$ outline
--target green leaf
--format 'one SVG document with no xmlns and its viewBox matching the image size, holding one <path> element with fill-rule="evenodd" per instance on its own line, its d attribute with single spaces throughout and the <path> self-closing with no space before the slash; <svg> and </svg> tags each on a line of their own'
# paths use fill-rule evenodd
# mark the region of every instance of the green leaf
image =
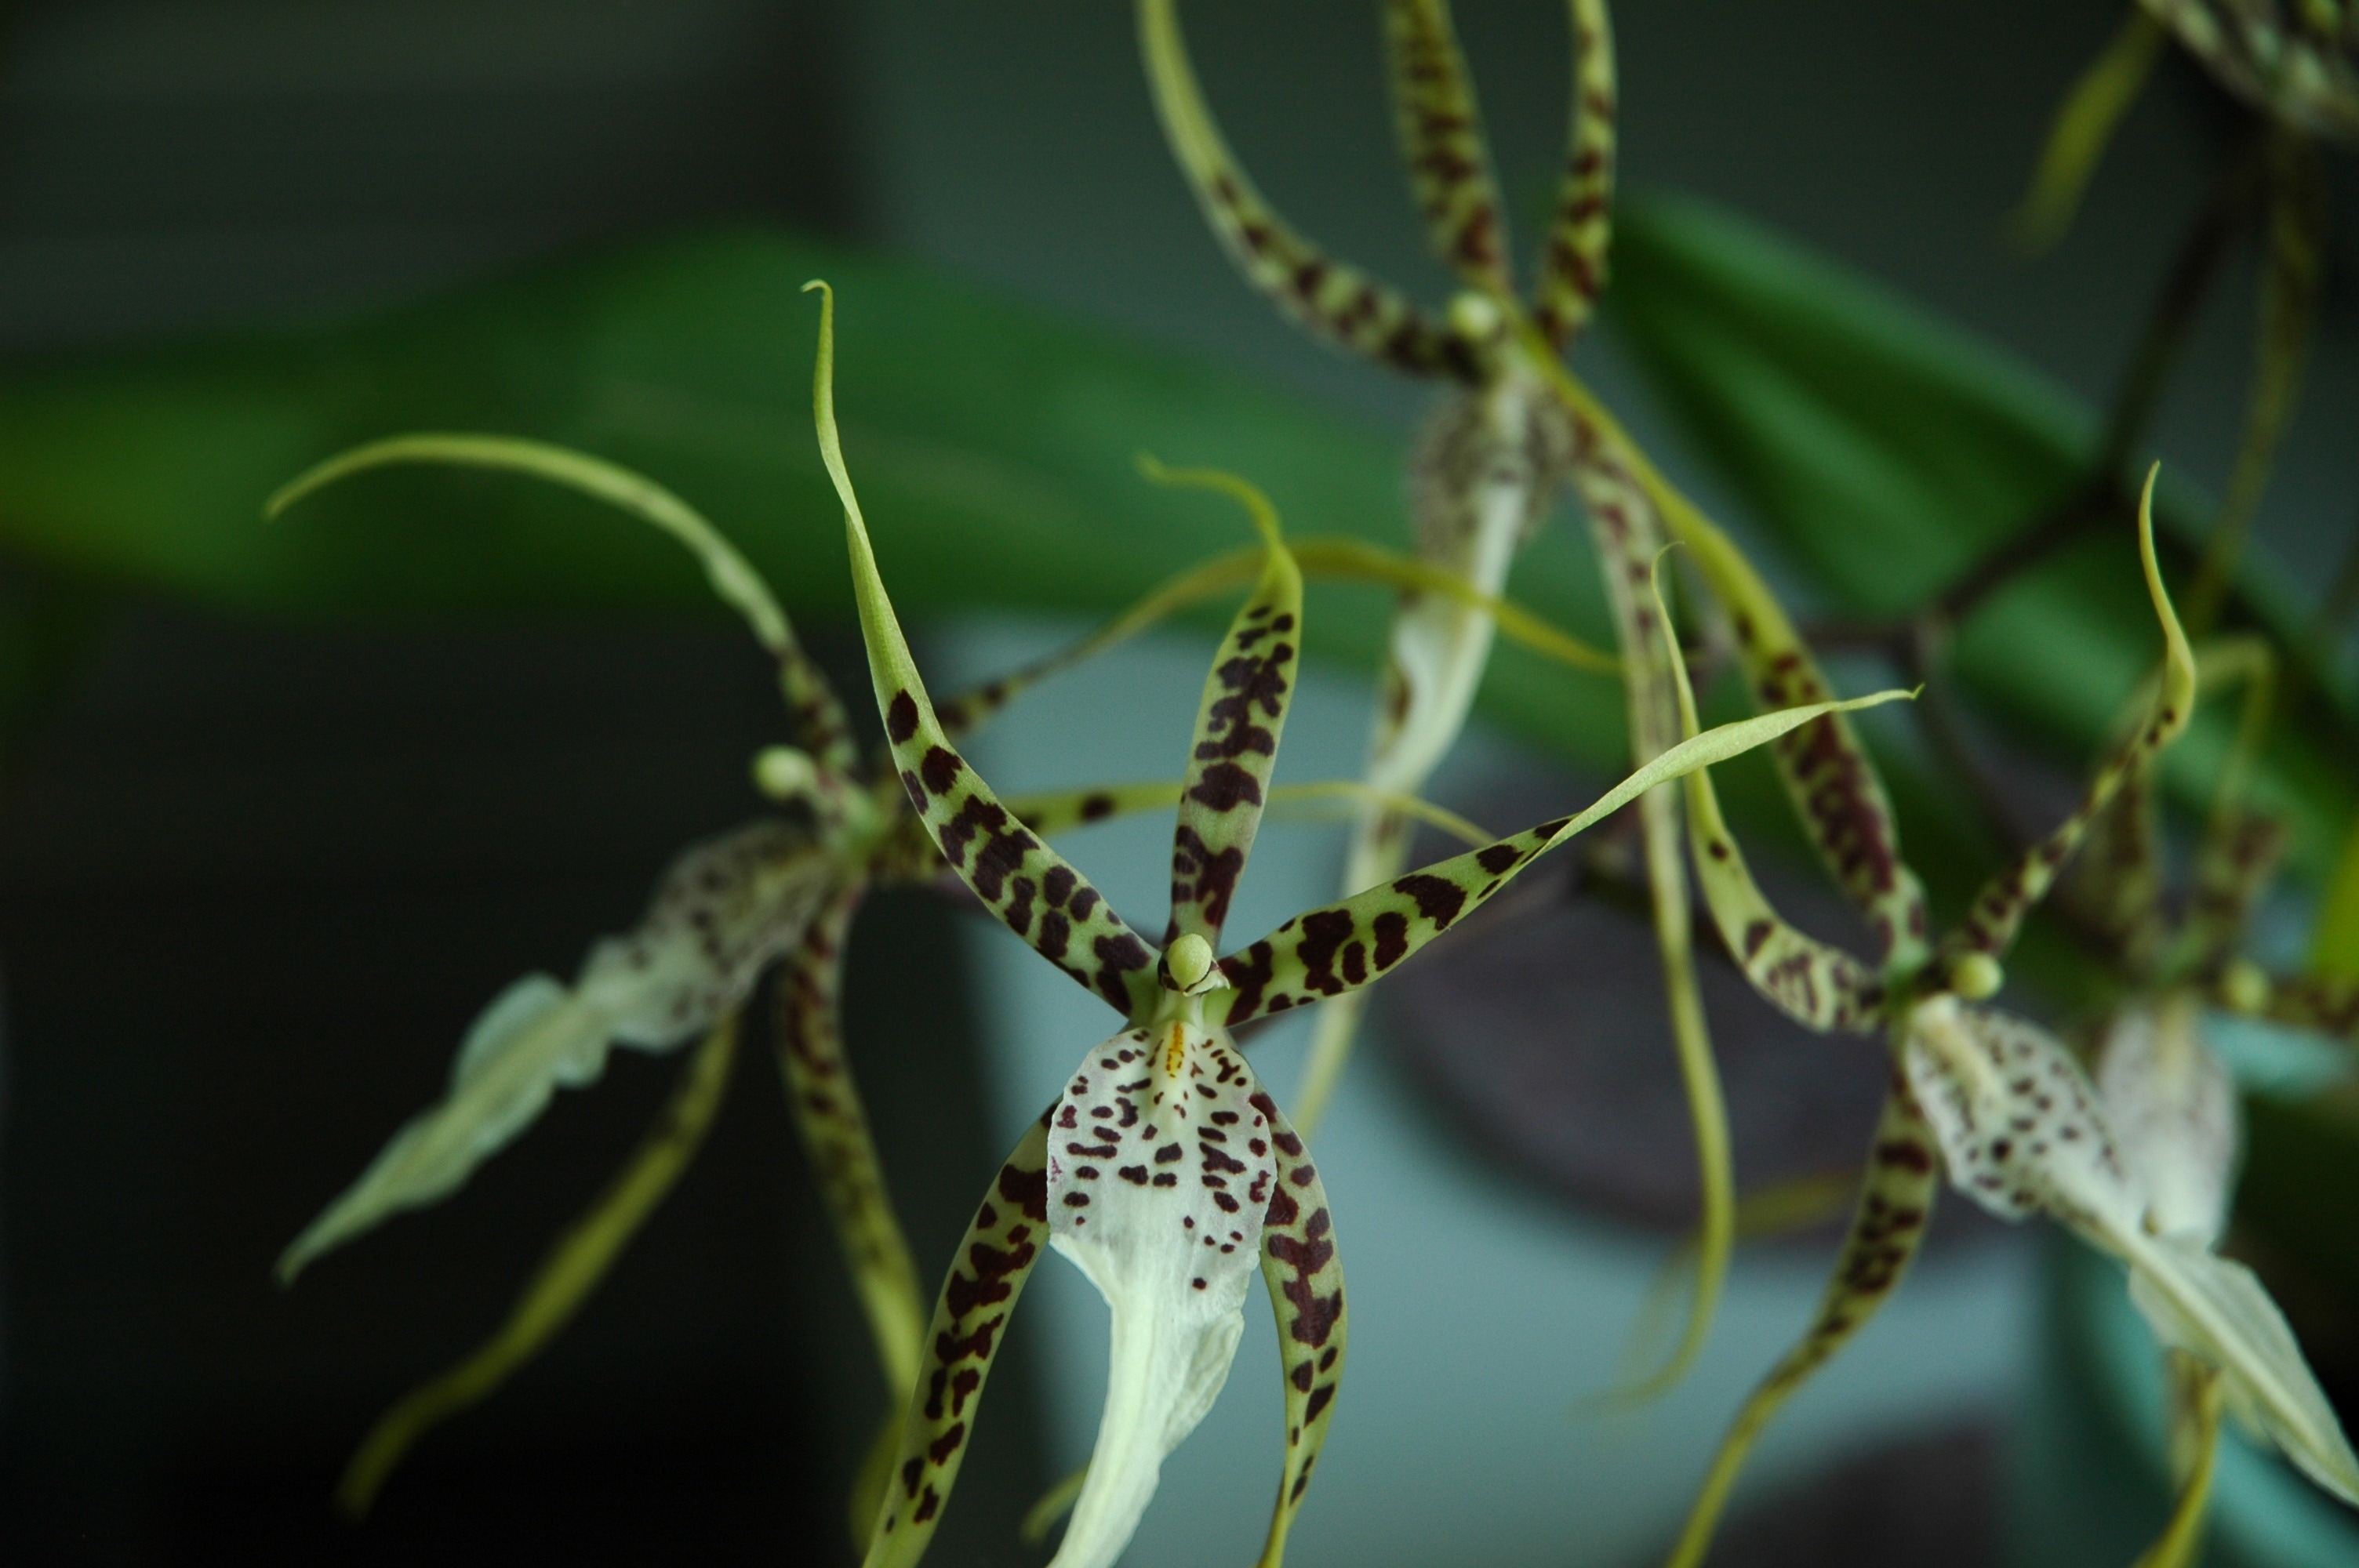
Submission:
<svg viewBox="0 0 2359 1568">
<path fill-rule="evenodd" d="M 2093 412 L 2017 360 L 1897 299 L 1878 286 L 1723 211 L 1691 200 L 1659 197 L 1627 206 L 1619 220 L 1613 317 L 1677 416 L 1834 611 L 1875 617 L 1915 609 L 2064 497 L 2083 479 L 2098 427 Z M 2089 537 L 1987 599 L 1962 627 L 1953 651 L 1962 684 L 1992 711 L 2080 762 L 2103 732 L 2110 710 L 2152 664 L 2156 643 L 2123 528 L 2120 537 Z M 2259 796 L 2291 819 L 2298 863 L 2311 876 L 2322 871 L 2354 806 L 2348 768 L 2334 765 L 2354 749 L 2348 692 L 2283 727 L 2256 776 Z M 2171 793 L 2192 805 L 2212 775 L 2230 727 L 2225 714 L 2205 717 L 2165 772 Z M 2261 562 L 2249 562 L 2239 582 L 2244 608 L 2286 642 L 2300 646 L 2294 598 Z M 2201 537 L 2212 510 L 2172 484 L 2166 467 L 2158 520 L 2184 546 Z"/>
</svg>

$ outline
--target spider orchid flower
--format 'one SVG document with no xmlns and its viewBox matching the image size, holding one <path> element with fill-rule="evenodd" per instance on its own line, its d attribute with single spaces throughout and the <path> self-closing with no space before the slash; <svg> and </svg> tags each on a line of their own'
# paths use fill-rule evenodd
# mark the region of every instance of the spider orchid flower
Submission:
<svg viewBox="0 0 2359 1568">
<path fill-rule="evenodd" d="M 919 1560 L 954 1484 L 1008 1318 L 1045 1243 L 1075 1262 L 1105 1296 L 1113 1321 L 1106 1400 L 1088 1475 L 1055 1560 L 1058 1568 L 1103 1568 L 1120 1557 L 1154 1493 L 1163 1459 L 1198 1422 L 1224 1383 L 1238 1341 L 1248 1273 L 1258 1265 L 1277 1314 L 1288 1421 L 1283 1471 L 1261 1563 L 1276 1568 L 1333 1413 L 1348 1323 L 1332 1213 L 1308 1149 L 1230 1037 L 1237 1024 L 1356 990 L 1390 970 L 1575 833 L 1669 777 L 1765 742 L 1830 708 L 1824 704 L 1718 728 L 1672 749 L 1577 816 L 1550 822 L 1297 916 L 1226 957 L 1217 957 L 1223 924 L 1259 826 L 1296 678 L 1302 626 L 1301 575 L 1266 499 L 1236 479 L 1201 471 L 1169 475 L 1243 501 L 1262 536 L 1262 570 L 1215 654 L 1188 752 L 1172 854 L 1171 910 L 1159 948 L 1129 926 L 1083 875 L 1019 821 L 952 745 L 897 622 L 842 454 L 834 412 L 832 294 L 824 292 L 814 400 L 822 457 L 843 502 L 853 579 L 878 706 L 904 789 L 951 868 L 1014 935 L 1123 1015 L 1123 1028 L 1082 1055 L 1061 1095 L 1027 1130 L 988 1188 L 939 1296 L 901 1449 L 866 1554 L 870 1568 Z"/>
<path fill-rule="evenodd" d="M 1568 395 L 1562 361 L 1606 281 L 1615 152 L 1616 74 L 1607 0 L 1570 0 L 1572 86 L 1568 149 L 1528 300 L 1516 291 L 1506 222 L 1476 96 L 1445 0 L 1387 0 L 1383 9 L 1399 144 L 1432 249 L 1465 289 L 1437 319 L 1396 288 L 1328 255 L 1295 231 L 1257 191 L 1222 137 L 1195 79 L 1177 18 L 1177 0 L 1137 0 L 1142 54 L 1169 142 L 1212 228 L 1248 281 L 1288 316 L 1334 344 L 1391 368 L 1455 387 L 1415 450 L 1409 487 L 1419 551 L 1484 584 L 1498 580 L 1569 480 L 1585 509 L 1616 632 L 1633 762 L 1643 765 L 1680 741 L 1678 713 L 1645 589 L 1661 539 L 1654 512 L 1633 498 L 1637 477 L 1593 410 Z M 1624 1394 L 1642 1398 L 1669 1387 L 1695 1362 L 1710 1329 L 1734 1240 L 1736 1200 L 1725 1114 L 1694 967 L 1677 794 L 1665 789 L 1639 802 L 1647 887 L 1677 1053 L 1696 1138 L 1703 1213 L 1689 1322 L 1669 1361 Z M 1489 627 L 1451 607 L 1409 599 L 1397 613 L 1366 777 L 1384 788 L 1415 792 L 1455 739 L 1489 654 Z M 1302 1119 L 1313 1126 L 1347 1061 L 1363 1003 L 1347 997 L 1321 1015 L 1306 1074 Z M 1373 812 L 1364 818 L 1346 863 L 1345 887 L 1363 887 L 1399 872 L 1409 843 L 1404 822 Z"/>
<path fill-rule="evenodd" d="M 580 452 L 509 438 L 427 433 L 374 442 L 321 463 L 272 498 L 274 516 L 322 486 L 373 469 L 405 463 L 458 464 L 527 474 L 607 503 L 680 540 L 775 660 L 800 747 L 774 746 L 756 759 L 755 780 L 785 811 L 691 847 L 663 876 L 646 915 L 631 932 L 596 943 L 571 985 L 542 973 L 516 981 L 484 1010 L 461 1045 L 443 1099 L 413 1118 L 286 1250 L 277 1266 L 282 1281 L 401 1211 L 440 1202 L 531 1125 L 558 1089 L 594 1083 L 615 1046 L 663 1054 L 701 1039 L 671 1103 L 608 1189 L 554 1246 L 497 1334 L 473 1356 L 398 1401 L 364 1441 L 339 1488 L 345 1508 L 363 1513 L 403 1454 L 429 1427 L 488 1394 L 563 1328 L 690 1161 L 723 1098 L 745 1011 L 764 972 L 777 969 L 776 1044 L 788 1105 L 818 1179 L 873 1337 L 893 1410 L 878 1444 L 887 1455 L 918 1372 L 925 1317 L 916 1275 L 840 1034 L 837 1003 L 845 941 L 857 905 L 870 887 L 932 881 L 944 868 L 890 766 L 859 757 L 841 705 L 753 567 L 688 503 L 645 478 Z M 1021 670 L 940 705 L 940 723 L 953 735 L 983 722 L 1026 688 L 1257 572 L 1259 553 L 1212 559 L 1173 579 L 1098 632 Z M 1445 574 L 1352 539 L 1312 542 L 1320 569 L 1348 579 L 1419 589 L 1496 616 L 1511 636 L 1559 658 L 1589 652 L 1533 616 Z M 1046 836 L 1119 813 L 1169 806 L 1180 786 L 1150 782 L 1049 793 L 1007 803 L 1029 830 Z M 883 1476 L 854 1503 L 856 1537 L 864 1540 Z M 1364 798 L 1352 785 L 1301 785 L 1304 795 Z M 1473 832 L 1418 801 L 1387 804 Z"/>
<path fill-rule="evenodd" d="M 2212 1252 L 2205 1192 L 2148 1185 L 2153 1162 L 2183 1155 L 2190 1129 L 2212 1118 L 2201 1080 L 2165 1101 L 2146 1084 L 2136 1092 L 2142 1119 L 2126 1142 L 2099 1090 L 2068 1048 L 2031 1022 L 1976 1004 L 2001 988 L 2000 962 L 2027 916 L 2121 786 L 2142 773 L 2186 725 L 2196 695 L 2196 663 L 2161 581 L 2152 542 L 2150 473 L 2139 514 L 2139 556 L 2165 643 L 2162 672 L 2138 723 L 2096 773 L 2082 803 L 2062 825 L 1982 889 L 1957 931 L 1879 972 L 1783 923 L 1762 897 L 1722 816 L 1706 771 L 1687 776 L 1692 854 L 1717 928 L 1758 992 L 1799 1022 L 1821 1031 L 1886 1035 L 1896 1068 L 1841 1259 L 1809 1331 L 1747 1400 L 1715 1459 L 1670 1562 L 1681 1568 L 1700 1563 L 1745 1454 L 1777 1408 L 1872 1315 L 1902 1278 L 1919 1243 L 1941 1173 L 1972 1200 L 2010 1221 L 2041 1213 L 2129 1266 L 2132 1294 L 2165 1345 L 2217 1372 L 2227 1401 L 2325 1489 L 2359 1501 L 2359 1465 L 2275 1305 L 2248 1270 Z M 2116 1084 L 2139 1074 L 2139 1046 L 2120 1042 Z M 1789 671 L 1805 668 L 1808 654 L 1794 641 L 1775 655 Z M 1866 753 L 1851 750 L 1839 760 L 1851 777 L 1869 776 Z M 1680 671 L 1683 721 L 1692 729 L 1695 705 Z M 1756 623 L 1783 627 L 1764 592 Z"/>
</svg>

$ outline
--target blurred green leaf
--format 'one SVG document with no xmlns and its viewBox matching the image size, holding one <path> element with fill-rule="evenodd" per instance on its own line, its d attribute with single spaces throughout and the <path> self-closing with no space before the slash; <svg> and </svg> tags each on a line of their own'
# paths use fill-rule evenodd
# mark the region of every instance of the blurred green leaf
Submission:
<svg viewBox="0 0 2359 1568">
<path fill-rule="evenodd" d="M 1836 612 L 1891 616 L 1921 605 L 2063 499 L 2085 478 L 2098 424 L 2093 412 L 2017 360 L 1897 299 L 1875 285 L 1714 207 L 1660 197 L 1630 204 L 1619 218 L 1612 318 L 1689 432 Z M 2129 531 L 2070 546 L 1984 601 L 1960 629 L 1953 653 L 1961 684 L 1983 707 L 2079 763 L 2153 658 L 2158 637 L 2136 579 Z M 2279 728 L 2256 784 L 2256 798 L 2289 817 L 2296 864 L 2313 877 L 2324 871 L 2353 811 L 2354 727 L 2319 702 Z M 2225 715 L 2210 715 L 2169 760 L 2168 779 L 2180 800 L 2200 801 L 2226 739 Z M 2290 645 L 2300 645 L 2293 598 L 2256 560 L 2239 585 L 2245 609 Z M 2211 511 L 2166 473 L 2161 523 L 2183 543 L 2200 538 Z"/>
<path fill-rule="evenodd" d="M 2323 892 L 2310 957 L 2310 967 L 2314 973 L 2329 978 L 2359 981 L 2359 820 L 2347 830 L 2336 865 Z"/>
</svg>

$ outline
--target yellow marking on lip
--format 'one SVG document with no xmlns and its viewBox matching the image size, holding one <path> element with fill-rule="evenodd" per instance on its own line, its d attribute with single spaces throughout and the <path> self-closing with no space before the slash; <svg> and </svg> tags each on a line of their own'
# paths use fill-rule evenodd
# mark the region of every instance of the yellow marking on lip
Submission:
<svg viewBox="0 0 2359 1568">
<path fill-rule="evenodd" d="M 1175 1022 L 1169 1025 L 1164 1049 L 1165 1054 L 1164 1073 L 1168 1076 L 1176 1076 L 1183 1064 L 1185 1052 L 1185 1033 L 1182 1025 Z"/>
</svg>

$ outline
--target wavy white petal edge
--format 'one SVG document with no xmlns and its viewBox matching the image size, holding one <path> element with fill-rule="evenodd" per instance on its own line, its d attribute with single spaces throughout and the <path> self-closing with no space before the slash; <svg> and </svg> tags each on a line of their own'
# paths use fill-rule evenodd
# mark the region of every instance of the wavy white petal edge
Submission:
<svg viewBox="0 0 2359 1568">
<path fill-rule="evenodd" d="M 1176 1022 L 1126 1031 L 1090 1052 L 1051 1116 L 1047 1198 L 1053 1247 L 1079 1267 L 1109 1303 L 1112 1335 L 1106 1396 L 1088 1476 L 1050 1568 L 1109 1568 L 1125 1549 L 1158 1487 L 1162 1461 L 1198 1425 L 1224 1384 L 1243 1330 L 1243 1303 L 1260 1265 L 1261 1227 L 1277 1178 L 1266 1119 L 1251 1102 L 1258 1085 L 1225 1033 Z"/>
<path fill-rule="evenodd" d="M 288 1281 L 311 1261 L 403 1210 L 431 1205 L 461 1188 L 478 1167 L 532 1125 L 560 1087 L 584 1087 L 602 1076 L 612 1046 L 664 1052 L 701 1035 L 745 998 L 764 967 L 800 935 L 827 890 L 827 870 L 809 833 L 790 824 L 765 820 L 692 846 L 667 871 L 639 926 L 627 935 L 598 942 L 571 989 L 546 973 L 528 975 L 506 988 L 478 1016 L 455 1056 L 446 1096 L 404 1125 L 358 1178 L 309 1225 L 277 1261 L 278 1277 Z"/>
</svg>

